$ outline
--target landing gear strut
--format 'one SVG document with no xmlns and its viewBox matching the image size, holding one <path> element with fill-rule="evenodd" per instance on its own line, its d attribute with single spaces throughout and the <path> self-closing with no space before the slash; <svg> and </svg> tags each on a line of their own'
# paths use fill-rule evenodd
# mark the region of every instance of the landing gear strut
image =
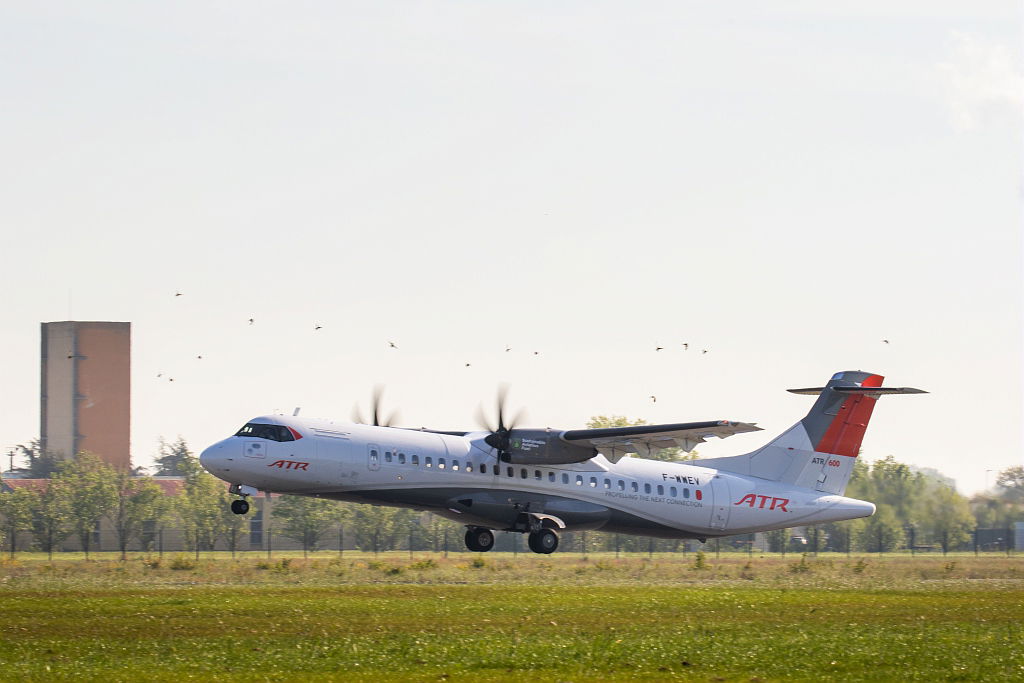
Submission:
<svg viewBox="0 0 1024 683">
<path fill-rule="evenodd" d="M 242 499 L 232 501 L 230 508 L 233 513 L 241 515 L 245 515 L 250 509 L 250 505 L 246 499 Z"/>
<path fill-rule="evenodd" d="M 543 554 L 549 554 L 553 552 L 557 549 L 559 543 L 559 539 L 556 533 L 550 529 L 546 528 L 530 533 L 528 537 L 528 543 L 529 547 L 533 552 Z"/>
<path fill-rule="evenodd" d="M 485 552 L 491 550 L 494 544 L 494 537 L 493 533 L 490 529 L 479 527 L 469 527 L 465 536 L 465 544 L 470 551 L 479 552 Z"/>
</svg>

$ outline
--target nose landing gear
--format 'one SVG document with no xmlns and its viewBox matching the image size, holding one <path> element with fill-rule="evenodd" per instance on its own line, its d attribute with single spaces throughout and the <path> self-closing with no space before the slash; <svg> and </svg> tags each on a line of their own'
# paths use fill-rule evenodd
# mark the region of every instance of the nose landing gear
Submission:
<svg viewBox="0 0 1024 683">
<path fill-rule="evenodd" d="M 230 507 L 231 510 L 234 514 L 243 515 L 247 514 L 250 508 L 248 497 L 258 493 L 257 489 L 248 485 L 232 484 L 229 488 L 229 493 L 236 495 L 241 496 L 241 499 L 232 501 Z"/>
</svg>

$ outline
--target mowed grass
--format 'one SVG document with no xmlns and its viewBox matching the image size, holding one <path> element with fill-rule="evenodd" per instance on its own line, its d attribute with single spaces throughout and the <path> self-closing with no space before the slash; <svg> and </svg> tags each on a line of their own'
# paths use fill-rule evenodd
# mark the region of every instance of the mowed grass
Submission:
<svg viewBox="0 0 1024 683">
<path fill-rule="evenodd" d="M 371 680 L 375 681 L 604 680 L 1024 680 L 1024 595 L 1020 582 L 1021 559 L 927 558 L 708 558 L 709 569 L 694 569 L 693 556 L 638 557 L 522 556 L 517 559 L 463 555 L 359 556 L 342 559 L 206 560 L 193 568 L 169 569 L 170 562 L 45 562 L 31 558 L 0 566 L 0 678 L 7 680 L 101 679 L 116 680 Z"/>
</svg>

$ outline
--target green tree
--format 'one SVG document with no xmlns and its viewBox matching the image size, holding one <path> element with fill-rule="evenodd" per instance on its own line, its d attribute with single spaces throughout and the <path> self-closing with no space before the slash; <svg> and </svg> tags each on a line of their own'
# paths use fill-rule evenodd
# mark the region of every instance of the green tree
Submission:
<svg viewBox="0 0 1024 683">
<path fill-rule="evenodd" d="M 182 491 L 175 503 L 175 513 L 180 522 L 187 547 L 193 550 L 197 558 L 200 550 L 213 550 L 217 540 L 225 530 L 225 512 L 229 509 L 231 498 L 224 483 L 206 472 L 194 456 L 182 462 L 181 466 L 185 471 Z"/>
<path fill-rule="evenodd" d="M 65 482 L 59 478 L 51 478 L 46 487 L 39 492 L 32 525 L 32 534 L 38 547 L 43 551 L 48 553 L 48 557 L 52 560 L 53 552 L 70 533 L 71 507 L 69 495 Z"/>
<path fill-rule="evenodd" d="M 1007 501 L 1015 504 L 1024 503 L 1024 466 L 1017 466 L 1009 468 L 998 473 L 996 480 L 996 485 L 999 496 Z"/>
<path fill-rule="evenodd" d="M 129 471 L 119 471 L 114 474 L 117 494 L 116 503 L 107 515 L 114 529 L 122 560 L 126 559 L 126 549 L 131 540 L 142 535 L 145 523 L 149 521 L 158 521 L 167 511 L 167 501 L 161 489 L 152 479 L 132 477 Z"/>
<path fill-rule="evenodd" d="M 280 525 L 274 525 L 279 533 L 302 544 L 304 555 L 311 551 L 317 550 L 321 541 L 327 532 L 336 528 L 342 517 L 342 511 L 335 501 L 305 496 L 283 495 L 274 503 L 272 516 L 276 520 L 280 520 Z"/>
<path fill-rule="evenodd" d="M 162 436 L 159 440 L 159 455 L 154 459 L 157 469 L 155 476 L 186 476 L 190 471 L 190 463 L 196 459 L 194 455 L 183 438 L 179 436 L 177 440 L 172 443 L 167 442 Z"/>
<path fill-rule="evenodd" d="M 928 499 L 925 525 L 930 537 L 941 545 L 944 555 L 951 549 L 969 541 L 976 523 L 967 500 L 951 488 L 942 485 L 936 487 Z"/>
<path fill-rule="evenodd" d="M 31 478 L 43 479 L 50 478 L 59 468 L 64 460 L 57 454 L 48 450 L 44 451 L 41 447 L 40 439 L 33 439 L 27 445 L 21 443 L 15 447 L 27 461 L 27 467 L 23 469 L 28 473 Z"/>
<path fill-rule="evenodd" d="M 904 539 L 903 525 L 892 507 L 885 504 L 878 504 L 874 515 L 865 519 L 855 538 L 859 548 L 869 552 L 891 552 L 900 547 Z"/>
<path fill-rule="evenodd" d="M 117 474 L 113 468 L 100 460 L 96 455 L 86 452 L 81 452 L 71 461 L 65 462 L 50 481 L 59 480 L 63 489 L 66 493 L 70 507 L 72 532 L 77 535 L 87 560 L 90 552 L 92 538 L 102 518 L 110 513 L 118 503 Z"/>
<path fill-rule="evenodd" d="M 3 529 L 9 539 L 10 545 L 10 555 L 12 559 L 17 549 L 17 535 L 23 531 L 31 531 L 32 524 L 39 501 L 39 494 L 33 489 L 18 487 L 7 493 L 0 493 L 0 513 L 3 517 Z"/>
<path fill-rule="evenodd" d="M 766 540 L 770 551 L 784 554 L 786 552 L 791 534 L 789 529 L 774 529 L 765 533 Z"/>
<path fill-rule="evenodd" d="M 625 416 L 617 415 L 597 415 L 592 417 L 587 421 L 586 426 L 591 429 L 648 425 L 647 421 L 639 418 L 631 420 Z M 686 453 L 679 447 L 671 447 L 652 452 L 650 456 L 639 456 L 654 460 L 672 462 L 670 461 L 691 460 L 698 458 L 698 454 L 696 450 Z"/>
</svg>

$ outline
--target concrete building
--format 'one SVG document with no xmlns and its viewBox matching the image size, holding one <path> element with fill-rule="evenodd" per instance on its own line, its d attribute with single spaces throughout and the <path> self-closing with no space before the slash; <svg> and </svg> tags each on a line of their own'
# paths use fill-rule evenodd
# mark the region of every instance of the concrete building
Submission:
<svg viewBox="0 0 1024 683">
<path fill-rule="evenodd" d="M 115 467 L 130 467 L 130 374 L 131 324 L 127 322 L 98 322 L 64 321 L 41 324 L 41 417 L 40 438 L 42 448 L 69 458 L 82 451 L 89 451 Z"/>
</svg>

